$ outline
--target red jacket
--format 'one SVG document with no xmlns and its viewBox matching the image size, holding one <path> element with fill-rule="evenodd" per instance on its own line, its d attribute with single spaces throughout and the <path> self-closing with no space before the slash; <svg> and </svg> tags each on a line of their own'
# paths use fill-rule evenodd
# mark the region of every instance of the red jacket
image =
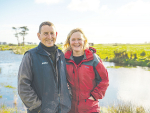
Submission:
<svg viewBox="0 0 150 113">
<path fill-rule="evenodd" d="M 72 51 L 67 51 L 65 54 L 67 71 L 68 75 L 67 74 L 67 79 L 71 88 L 72 94 L 72 105 L 71 109 L 69 113 L 83 113 L 100 112 L 100 108 L 98 104 L 98 99 L 102 99 L 104 96 L 106 91 L 109 84 L 108 74 L 106 69 L 103 64 L 101 59 L 95 54 L 96 52 L 96 50 L 95 49 L 90 47 L 90 48 L 85 50 L 84 57 L 83 59 L 78 65 L 74 62 L 72 54 Z M 95 101 L 88 99 L 91 95 L 95 98 Z"/>
</svg>

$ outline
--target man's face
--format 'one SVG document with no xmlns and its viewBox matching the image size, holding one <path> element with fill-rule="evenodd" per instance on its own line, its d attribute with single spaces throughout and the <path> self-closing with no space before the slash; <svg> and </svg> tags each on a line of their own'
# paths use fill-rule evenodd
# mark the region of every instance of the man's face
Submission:
<svg viewBox="0 0 150 113">
<path fill-rule="evenodd" d="M 45 25 L 41 27 L 41 33 L 37 33 L 37 35 L 42 44 L 43 44 L 47 47 L 55 46 L 54 45 L 56 41 L 57 35 L 57 33 L 54 26 L 51 26 Z"/>
</svg>

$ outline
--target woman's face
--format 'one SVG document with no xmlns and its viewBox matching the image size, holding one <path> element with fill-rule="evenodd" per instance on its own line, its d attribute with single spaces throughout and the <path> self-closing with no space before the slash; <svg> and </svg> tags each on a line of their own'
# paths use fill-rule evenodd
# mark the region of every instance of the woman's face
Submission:
<svg viewBox="0 0 150 113">
<path fill-rule="evenodd" d="M 70 45 L 74 53 L 75 52 L 82 52 L 84 49 L 84 39 L 83 34 L 79 32 L 76 32 L 72 34 L 70 38 Z"/>
</svg>

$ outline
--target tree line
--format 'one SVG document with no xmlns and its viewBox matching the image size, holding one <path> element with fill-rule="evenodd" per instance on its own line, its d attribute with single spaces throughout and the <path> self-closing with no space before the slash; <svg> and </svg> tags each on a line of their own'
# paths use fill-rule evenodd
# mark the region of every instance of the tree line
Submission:
<svg viewBox="0 0 150 113">
<path fill-rule="evenodd" d="M 30 30 L 26 27 L 28 26 L 23 26 L 21 27 L 17 27 L 19 28 L 13 27 L 12 28 L 14 31 L 15 29 L 15 34 L 14 34 L 17 39 L 18 43 L 18 46 L 23 45 L 23 47 L 25 42 L 23 41 L 25 41 L 25 37 L 28 33 L 26 32 Z M 23 40 L 22 45 L 19 40 L 19 35 L 23 37 Z"/>
</svg>

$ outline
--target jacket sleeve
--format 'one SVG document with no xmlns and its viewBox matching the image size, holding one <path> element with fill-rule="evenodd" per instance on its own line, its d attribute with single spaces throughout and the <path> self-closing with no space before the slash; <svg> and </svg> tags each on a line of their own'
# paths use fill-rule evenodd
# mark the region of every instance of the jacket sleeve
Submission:
<svg viewBox="0 0 150 113">
<path fill-rule="evenodd" d="M 39 110 L 41 106 L 41 101 L 38 97 L 36 93 L 32 87 L 31 87 L 33 75 L 32 72 L 32 61 L 31 56 L 29 52 L 27 52 L 24 56 L 22 60 L 21 64 L 19 68 L 18 77 L 18 93 L 21 99 L 25 105 L 29 110 L 34 112 L 39 111 Z"/>
<path fill-rule="evenodd" d="M 105 96 L 105 91 L 106 93 L 107 88 L 109 85 L 109 81 L 108 74 L 107 70 L 104 66 L 101 59 L 97 56 L 95 55 L 96 56 L 95 59 L 94 64 L 95 78 L 97 85 L 96 86 L 91 93 L 91 94 L 96 100 L 101 99 Z"/>
</svg>

